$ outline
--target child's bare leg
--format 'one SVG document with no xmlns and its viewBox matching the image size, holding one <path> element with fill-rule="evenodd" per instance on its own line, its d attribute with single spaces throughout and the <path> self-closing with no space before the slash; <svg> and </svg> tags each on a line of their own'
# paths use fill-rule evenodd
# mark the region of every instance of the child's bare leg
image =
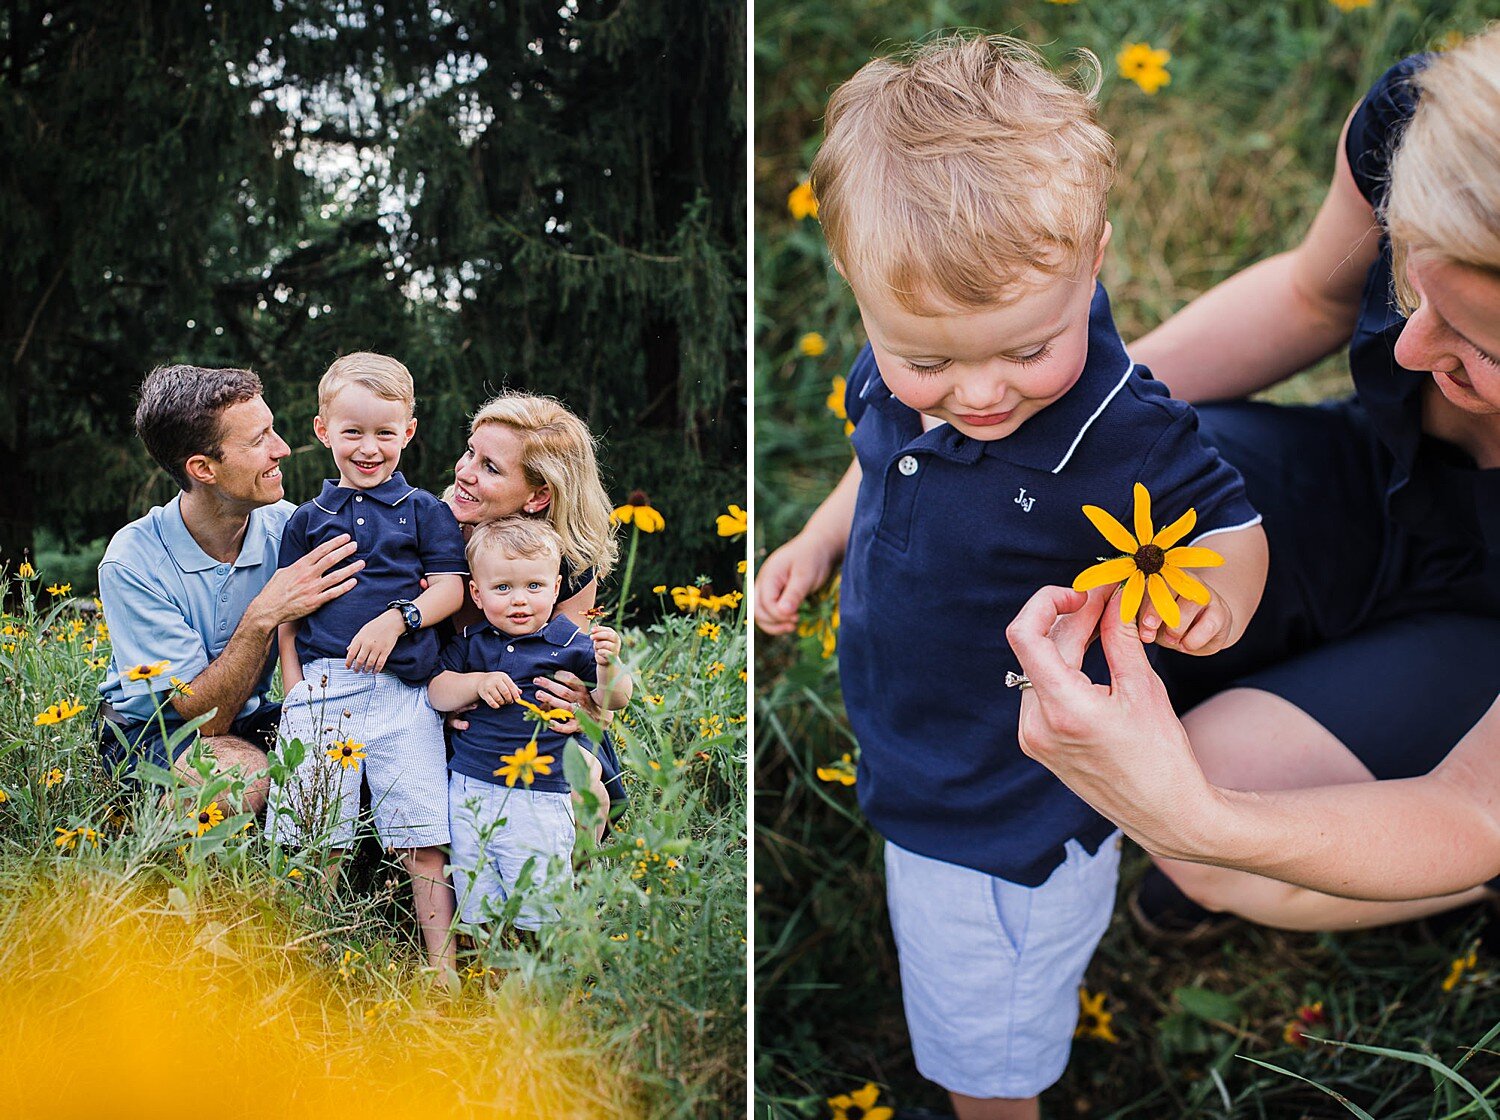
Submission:
<svg viewBox="0 0 1500 1120">
<path fill-rule="evenodd" d="M 441 847 L 424 847 L 403 850 L 401 859 L 412 881 L 414 908 L 425 945 L 429 966 L 442 970 L 456 972 L 456 945 L 451 932 L 455 911 L 454 892 L 444 873 L 446 859 Z"/>
<path fill-rule="evenodd" d="M 596 844 L 602 841 L 606 822 L 609 820 L 610 799 L 602 778 L 602 767 L 598 759 L 590 752 L 586 750 L 582 752 L 589 770 L 589 790 L 599 802 L 598 817 L 592 822 L 582 822 L 588 827 L 592 827 Z M 573 791 L 571 797 L 576 816 L 582 820 L 583 800 L 577 791 Z"/>
<path fill-rule="evenodd" d="M 958 1120 L 1038 1120 L 1040 1114 L 1037 1097 L 1021 1099 L 999 1098 L 974 1098 L 951 1092 L 950 1097 Z"/>
</svg>

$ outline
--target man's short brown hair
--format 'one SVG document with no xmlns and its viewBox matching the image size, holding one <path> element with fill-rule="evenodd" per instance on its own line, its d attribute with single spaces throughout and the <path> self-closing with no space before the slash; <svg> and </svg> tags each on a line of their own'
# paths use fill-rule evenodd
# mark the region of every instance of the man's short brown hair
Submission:
<svg viewBox="0 0 1500 1120">
<path fill-rule="evenodd" d="M 189 491 L 193 487 L 184 467 L 188 459 L 199 454 L 218 459 L 222 453 L 222 415 L 227 408 L 262 395 L 262 382 L 254 372 L 244 369 L 212 369 L 186 365 L 157 366 L 141 383 L 135 419 L 136 431 L 154 461 L 158 463 L 181 489 Z"/>
<path fill-rule="evenodd" d="M 860 285 L 881 285 L 904 309 L 925 315 L 946 305 L 966 311 L 1010 302 L 1028 274 L 1070 275 L 1097 252 L 1106 222 L 1106 200 L 1116 164 L 1113 141 L 1097 122 L 1094 92 L 1062 80 L 1033 46 L 1006 36 L 949 35 L 916 45 L 898 56 L 870 61 L 831 95 L 826 114 L 825 139 L 812 165 L 812 183 L 828 248 L 848 279 Z"/>
</svg>

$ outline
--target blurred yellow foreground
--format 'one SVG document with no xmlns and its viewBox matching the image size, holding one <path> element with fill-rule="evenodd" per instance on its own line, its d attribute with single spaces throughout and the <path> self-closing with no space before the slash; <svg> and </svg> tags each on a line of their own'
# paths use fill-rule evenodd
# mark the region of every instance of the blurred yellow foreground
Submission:
<svg viewBox="0 0 1500 1120">
<path fill-rule="evenodd" d="M 289 928 L 270 900 L 232 899 L 194 906 L 179 892 L 142 892 L 81 869 L 0 904 L 0 1116 L 17 1119 L 97 1116 L 128 1120 L 195 1114 L 329 1120 L 445 1120 L 451 1118 L 631 1118 L 618 1070 L 605 1067 L 575 1021 L 535 1005 L 515 975 L 490 994 L 456 999 L 429 993 L 423 980 L 351 969 L 345 978 L 327 964 L 335 950 Z"/>
</svg>

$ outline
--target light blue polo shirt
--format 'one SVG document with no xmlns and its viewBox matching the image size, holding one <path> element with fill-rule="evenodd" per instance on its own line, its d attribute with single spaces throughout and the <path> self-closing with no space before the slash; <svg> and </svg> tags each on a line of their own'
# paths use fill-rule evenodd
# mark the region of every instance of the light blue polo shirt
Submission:
<svg viewBox="0 0 1500 1120">
<path fill-rule="evenodd" d="M 157 507 L 115 533 L 98 568 L 100 593 L 113 651 L 108 674 L 99 687 L 100 694 L 126 719 L 152 719 L 158 703 L 151 690 L 168 688 L 170 675 L 188 682 L 220 656 L 249 605 L 276 571 L 282 531 L 295 507 L 286 500 L 252 510 L 239 556 L 230 564 L 209 557 L 190 534 L 180 513 L 181 493 L 164 506 Z M 254 691 L 236 718 L 248 717 L 264 703 L 274 667 L 274 648 L 268 647 L 266 664 Z M 123 676 L 131 667 L 167 660 L 169 669 L 153 681 L 129 681 Z"/>
</svg>

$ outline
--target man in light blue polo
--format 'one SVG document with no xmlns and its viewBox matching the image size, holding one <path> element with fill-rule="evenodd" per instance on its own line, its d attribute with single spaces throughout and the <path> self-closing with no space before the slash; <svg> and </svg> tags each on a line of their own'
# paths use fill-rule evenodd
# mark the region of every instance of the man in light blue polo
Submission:
<svg viewBox="0 0 1500 1120">
<path fill-rule="evenodd" d="M 248 780 L 242 809 L 258 813 L 266 796 L 266 750 L 274 744 L 280 706 L 266 702 L 274 662 L 272 641 L 280 624 L 299 619 L 354 587 L 362 561 L 338 567 L 354 553 L 355 543 L 346 537 L 330 540 L 294 564 L 277 570 L 279 542 L 293 505 L 285 500 L 279 464 L 291 451 L 275 431 L 259 377 L 251 371 L 177 365 L 157 368 L 141 384 L 135 429 L 154 460 L 175 480 L 182 493 L 116 532 L 99 567 L 100 595 L 114 650 L 108 674 L 101 684 L 100 748 L 106 763 L 124 775 L 143 759 L 174 771 L 191 784 L 201 779 L 182 763 L 192 741 L 178 742 L 169 754 L 165 736 L 212 709 L 214 715 L 198 729 L 222 773 L 238 765 Z"/>
</svg>

